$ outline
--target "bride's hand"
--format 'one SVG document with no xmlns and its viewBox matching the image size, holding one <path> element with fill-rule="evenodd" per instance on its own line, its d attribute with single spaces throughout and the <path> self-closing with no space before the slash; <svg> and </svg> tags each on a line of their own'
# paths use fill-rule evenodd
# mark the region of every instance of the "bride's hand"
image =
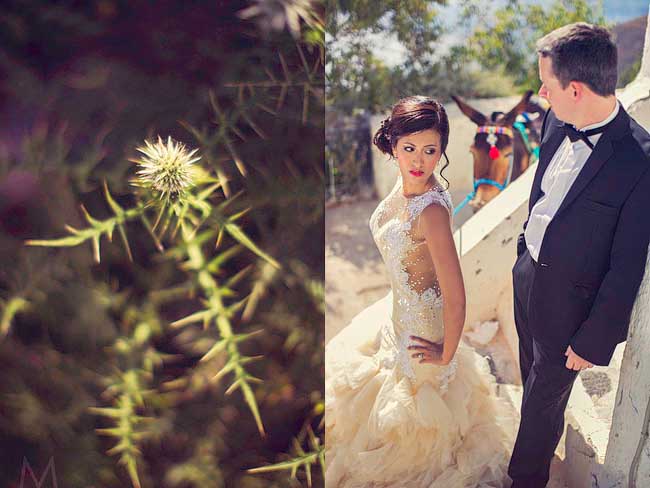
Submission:
<svg viewBox="0 0 650 488">
<path fill-rule="evenodd" d="M 418 351 L 412 355 L 413 358 L 420 359 L 419 364 L 427 363 L 437 365 L 447 365 L 450 361 L 443 359 L 443 345 L 435 343 L 420 337 L 411 335 L 410 338 L 412 341 L 416 341 L 420 343 L 419 345 L 410 345 L 406 348 L 409 350 Z"/>
</svg>

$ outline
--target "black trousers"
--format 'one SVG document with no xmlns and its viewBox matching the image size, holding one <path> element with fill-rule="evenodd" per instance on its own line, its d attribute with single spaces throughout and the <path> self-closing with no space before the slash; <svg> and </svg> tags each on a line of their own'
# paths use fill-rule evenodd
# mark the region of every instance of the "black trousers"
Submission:
<svg viewBox="0 0 650 488">
<path fill-rule="evenodd" d="M 519 352 L 523 391 L 520 425 L 509 467 L 508 473 L 514 482 L 512 486 L 519 488 L 544 488 L 549 480 L 549 469 L 555 450 L 564 430 L 564 414 L 571 391 L 578 372 L 566 368 L 565 352 L 567 345 L 553 345 L 542 344 L 534 338 L 529 327 L 529 307 L 532 284 L 538 266 L 526 250 L 517 260 L 513 270 L 514 305 L 515 323 L 519 338 Z"/>
</svg>

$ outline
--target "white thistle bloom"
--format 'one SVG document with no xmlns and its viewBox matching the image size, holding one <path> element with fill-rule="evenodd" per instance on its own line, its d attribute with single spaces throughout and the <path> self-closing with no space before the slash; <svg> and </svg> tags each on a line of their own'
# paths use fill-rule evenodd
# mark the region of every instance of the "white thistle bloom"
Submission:
<svg viewBox="0 0 650 488">
<path fill-rule="evenodd" d="M 159 191 L 163 198 L 169 197 L 173 199 L 194 184 L 193 177 L 194 173 L 192 165 L 202 157 L 192 157 L 199 149 L 188 151 L 184 144 L 173 140 L 169 136 L 166 143 L 158 135 L 158 140 L 154 145 L 145 139 L 145 147 L 139 147 L 135 149 L 144 155 L 140 159 L 131 160 L 140 166 L 134 184 Z"/>
</svg>

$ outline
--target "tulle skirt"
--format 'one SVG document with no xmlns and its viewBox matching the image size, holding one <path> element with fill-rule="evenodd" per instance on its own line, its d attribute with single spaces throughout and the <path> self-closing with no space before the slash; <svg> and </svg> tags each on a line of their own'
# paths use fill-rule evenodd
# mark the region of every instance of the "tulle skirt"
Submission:
<svg viewBox="0 0 650 488">
<path fill-rule="evenodd" d="M 496 383 L 486 360 L 469 347 L 461 343 L 452 364 L 448 366 L 421 364 L 415 359 L 408 359 L 412 374 L 404 374 L 404 357 L 410 358 L 410 352 L 402 352 L 396 360 L 396 350 L 384 337 L 391 326 L 392 293 L 390 293 L 354 317 L 348 326 L 330 341 L 326 348 L 326 467 L 325 484 L 327 488 L 378 488 L 401 487 L 450 488 L 505 488 L 510 486 L 507 468 L 518 421 L 516 411 L 512 405 L 496 396 Z"/>
</svg>

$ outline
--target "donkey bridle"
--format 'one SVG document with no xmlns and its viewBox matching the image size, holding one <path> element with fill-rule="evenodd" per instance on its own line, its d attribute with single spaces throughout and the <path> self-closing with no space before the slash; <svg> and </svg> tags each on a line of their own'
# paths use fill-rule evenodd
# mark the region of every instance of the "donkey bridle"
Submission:
<svg viewBox="0 0 650 488">
<path fill-rule="evenodd" d="M 509 166 L 507 176 L 504 184 L 491 179 L 485 178 L 474 179 L 473 189 L 458 206 L 454 208 L 453 213 L 455 215 L 459 211 L 476 196 L 476 193 L 479 186 L 485 184 L 496 187 L 500 192 L 504 190 L 509 183 L 511 178 L 514 164 L 514 151 L 509 158 Z M 502 134 L 508 136 L 514 140 L 514 135 L 513 130 L 508 127 L 492 125 L 485 125 L 477 127 L 476 134 L 487 133 L 488 143 L 491 147 L 496 147 L 496 134 Z M 527 135 L 525 133 L 525 125 L 517 122 L 513 126 L 522 136 L 526 148 L 529 153 L 537 156 L 536 151 L 531 148 Z"/>
</svg>

